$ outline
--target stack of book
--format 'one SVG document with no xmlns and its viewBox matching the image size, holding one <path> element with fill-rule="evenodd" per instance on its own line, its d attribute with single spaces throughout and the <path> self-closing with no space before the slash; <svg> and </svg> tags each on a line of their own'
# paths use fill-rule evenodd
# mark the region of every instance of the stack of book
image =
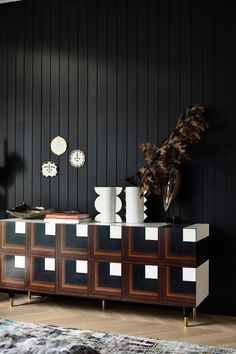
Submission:
<svg viewBox="0 0 236 354">
<path fill-rule="evenodd" d="M 80 223 L 85 222 L 85 223 L 91 221 L 91 216 L 90 218 L 89 214 L 64 213 L 54 213 L 52 214 L 47 214 L 44 219 L 45 222 L 54 223 L 65 223 L 76 224 Z"/>
</svg>

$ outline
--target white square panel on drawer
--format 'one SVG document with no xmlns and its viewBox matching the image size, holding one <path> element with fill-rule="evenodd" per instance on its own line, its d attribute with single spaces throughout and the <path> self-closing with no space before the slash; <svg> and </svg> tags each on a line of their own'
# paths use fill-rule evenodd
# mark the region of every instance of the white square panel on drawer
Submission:
<svg viewBox="0 0 236 354">
<path fill-rule="evenodd" d="M 113 239 L 121 239 L 122 237 L 122 230 L 121 226 L 110 226 L 110 238 Z"/>
<path fill-rule="evenodd" d="M 158 279 L 158 266 L 146 265 L 145 266 L 145 278 L 148 279 Z"/>
<path fill-rule="evenodd" d="M 109 274 L 112 276 L 121 276 L 122 274 L 122 268 L 121 263 L 111 263 L 109 264 L 110 268 Z"/>
<path fill-rule="evenodd" d="M 83 225 L 77 224 L 76 227 L 76 236 L 79 237 L 88 237 L 88 225 Z"/>
<path fill-rule="evenodd" d="M 145 240 L 153 240 L 157 241 L 158 239 L 158 228 L 146 227 L 145 230 Z"/>
<path fill-rule="evenodd" d="M 55 236 L 56 234 L 56 224 L 54 223 L 49 223 L 51 222 L 47 223 L 46 221 L 45 226 L 45 235 L 51 235 Z"/>
<path fill-rule="evenodd" d="M 88 272 L 88 261 L 84 260 L 76 260 L 76 273 L 80 273 L 87 274 Z"/>
<path fill-rule="evenodd" d="M 26 224 L 27 223 L 23 222 L 16 221 L 15 224 L 15 233 L 18 234 L 25 234 L 26 228 Z"/>
<path fill-rule="evenodd" d="M 44 262 L 45 260 L 44 270 L 53 271 L 55 271 L 55 258 L 45 258 Z"/>
<path fill-rule="evenodd" d="M 16 268 L 20 268 L 24 269 L 25 267 L 25 256 L 15 256 L 14 259 L 14 267 Z"/>
<path fill-rule="evenodd" d="M 192 224 L 194 225 L 187 226 L 187 227 L 183 229 L 183 241 L 186 242 L 197 242 L 209 236 L 209 224 Z"/>
<path fill-rule="evenodd" d="M 190 281 L 195 282 L 196 280 L 196 268 L 183 267 L 182 270 L 182 280 L 185 281 Z"/>
</svg>

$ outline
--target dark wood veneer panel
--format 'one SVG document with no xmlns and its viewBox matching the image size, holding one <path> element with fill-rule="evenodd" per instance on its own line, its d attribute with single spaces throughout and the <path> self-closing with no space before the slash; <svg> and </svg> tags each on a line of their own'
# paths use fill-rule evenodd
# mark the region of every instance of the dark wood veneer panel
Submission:
<svg viewBox="0 0 236 354">
<path fill-rule="evenodd" d="M 159 261 L 159 241 L 145 240 L 145 227 L 124 227 L 124 232 L 123 230 L 124 235 L 123 240 L 124 238 L 124 256 L 126 261 L 140 262 L 143 263 L 147 262 L 158 263 Z M 158 235 L 158 228 L 156 231 Z"/>
<path fill-rule="evenodd" d="M 59 258 L 57 262 L 57 270 L 56 293 L 58 294 L 62 294 L 74 296 L 88 296 L 89 274 L 84 274 L 83 277 L 79 278 L 75 273 L 75 264 L 76 260 L 67 259 L 63 259 Z M 69 269 L 67 269 L 68 267 L 68 263 L 70 263 L 69 265 Z M 70 279 L 67 279 L 69 275 Z M 71 269 L 71 265 L 72 267 L 74 269 Z"/>
<path fill-rule="evenodd" d="M 114 287 L 107 282 L 103 283 L 103 285 L 101 285 L 100 278 L 101 275 L 100 270 L 100 264 L 104 262 L 90 262 L 90 272 L 91 270 L 90 277 L 90 284 L 89 295 L 92 296 L 100 298 L 121 300 L 122 298 L 122 291 L 121 287 L 122 285 L 122 281 L 118 282 L 120 284 L 116 283 L 116 287 Z"/>
<path fill-rule="evenodd" d="M 168 266 L 164 266 L 162 267 L 161 268 L 161 277 L 162 281 L 161 288 L 161 303 L 166 304 L 170 304 L 178 306 L 182 304 L 182 306 L 188 306 L 192 307 L 196 305 L 196 297 L 195 293 L 191 293 L 192 289 L 190 289 L 189 293 L 184 293 L 180 291 L 178 292 L 179 291 L 174 292 L 172 282 L 171 284 L 172 279 L 171 268 L 173 267 Z"/>
<path fill-rule="evenodd" d="M 104 260 L 108 259 L 110 261 L 121 261 L 122 255 L 122 241 L 121 239 L 115 240 L 116 239 L 111 239 L 109 243 L 110 245 L 110 249 L 106 245 L 103 250 L 100 246 L 105 243 L 104 242 L 104 237 L 107 238 L 109 235 L 110 231 L 110 227 L 108 226 L 89 226 L 89 246 L 90 258 L 94 260 L 102 259 Z M 103 229 L 104 231 L 104 235 L 105 235 L 103 238 Z M 105 249 L 106 246 L 107 249 Z"/>
</svg>

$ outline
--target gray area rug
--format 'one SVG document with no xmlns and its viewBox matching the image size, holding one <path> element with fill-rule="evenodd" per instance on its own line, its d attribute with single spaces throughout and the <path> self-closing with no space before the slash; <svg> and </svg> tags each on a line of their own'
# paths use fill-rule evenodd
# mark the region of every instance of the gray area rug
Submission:
<svg viewBox="0 0 236 354">
<path fill-rule="evenodd" d="M 25 323 L 8 320 L 0 319 L 0 353 L 17 354 L 30 354 L 34 353 L 43 354 L 64 354 L 68 353 L 77 354 L 116 354 L 143 353 L 147 354 L 160 353 L 185 353 L 189 354 L 196 353 L 225 353 L 236 354 L 236 349 L 198 345 L 181 342 L 167 341 L 130 336 L 84 330 L 73 329 L 51 326 Z"/>
</svg>

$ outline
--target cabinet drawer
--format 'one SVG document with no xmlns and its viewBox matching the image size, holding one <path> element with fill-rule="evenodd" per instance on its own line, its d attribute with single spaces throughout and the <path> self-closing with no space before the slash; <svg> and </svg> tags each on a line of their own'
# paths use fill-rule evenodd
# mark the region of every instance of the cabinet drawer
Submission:
<svg viewBox="0 0 236 354">
<path fill-rule="evenodd" d="M 177 264 L 185 265 L 196 265 L 196 242 L 185 242 L 183 238 L 183 227 L 177 227 L 173 228 L 171 227 L 168 227 L 160 229 L 160 236 L 161 250 L 160 255 L 162 263 L 179 265 Z"/>
<path fill-rule="evenodd" d="M 56 293 L 60 294 L 79 295 L 87 295 L 88 293 L 89 275 L 88 260 L 72 259 L 59 259 L 57 262 L 57 286 Z"/>
<path fill-rule="evenodd" d="M 19 289 L 24 289 L 26 285 L 26 273 L 25 256 L 19 255 L 12 255 L 9 254 L 5 255 L 1 255 L 0 257 L 1 268 L 0 283 L 0 287 L 6 288 Z"/>
<path fill-rule="evenodd" d="M 29 272 L 28 274 L 29 280 L 28 279 L 29 284 L 29 290 L 33 290 L 46 293 L 54 293 L 55 287 L 55 273 L 56 269 L 55 258 L 33 257 L 29 257 Z"/>
<path fill-rule="evenodd" d="M 112 225 L 110 226 L 103 225 L 99 226 L 89 226 L 90 246 L 90 258 L 96 260 L 100 259 L 100 260 L 108 258 L 111 260 L 121 260 L 122 246 L 122 227 L 118 225 Z"/>
<path fill-rule="evenodd" d="M 176 305 L 195 306 L 196 300 L 196 268 L 187 267 L 165 266 L 161 268 L 162 278 L 162 291 L 161 302 L 168 304 Z"/>
<path fill-rule="evenodd" d="M 22 221 L 17 221 L 15 222 L 1 222 L 0 225 L 0 229 L 1 249 L 2 251 L 6 251 L 13 252 L 13 251 L 25 253 L 26 245 L 26 223 Z"/>
<path fill-rule="evenodd" d="M 90 291 L 91 291 L 90 295 L 100 297 L 117 299 L 121 299 L 122 292 L 123 274 L 122 264 L 119 262 L 92 261 L 90 264 L 90 272 L 91 276 L 90 281 Z"/>
<path fill-rule="evenodd" d="M 57 236 L 57 253 L 59 257 L 64 256 L 72 259 L 72 258 L 76 259 L 81 257 L 87 258 L 88 252 L 88 225 L 82 224 L 71 225 L 60 225 L 59 232 Z"/>
<path fill-rule="evenodd" d="M 146 264 L 130 263 L 126 263 L 125 266 L 125 271 L 124 275 L 125 279 L 125 284 L 124 299 L 127 300 L 136 300 L 136 301 L 156 303 L 159 302 L 159 288 L 160 290 L 159 281 L 158 266 L 154 264 Z"/>
<path fill-rule="evenodd" d="M 27 235 L 28 245 L 28 252 L 33 255 L 33 254 L 38 255 L 42 254 L 43 255 L 54 256 L 55 246 L 56 230 L 56 224 L 48 223 L 31 223 L 33 224 L 29 224 L 30 231 Z"/>
<path fill-rule="evenodd" d="M 158 261 L 159 246 L 158 233 L 158 228 L 148 227 L 124 227 L 125 241 L 125 246 L 124 248 L 126 261 L 136 261 L 157 263 Z"/>
</svg>

